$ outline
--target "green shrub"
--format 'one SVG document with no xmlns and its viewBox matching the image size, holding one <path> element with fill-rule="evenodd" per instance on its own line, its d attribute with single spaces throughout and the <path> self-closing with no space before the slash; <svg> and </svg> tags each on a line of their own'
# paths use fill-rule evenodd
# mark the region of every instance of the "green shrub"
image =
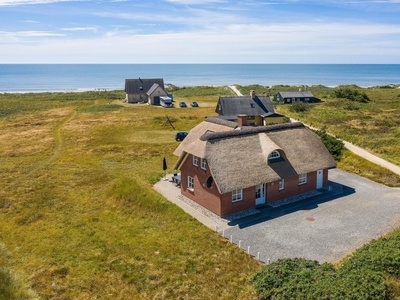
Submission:
<svg viewBox="0 0 400 300">
<path fill-rule="evenodd" d="M 259 299 L 263 300 L 272 299 L 388 299 L 389 295 L 389 291 L 388 287 L 385 283 L 381 273 L 367 269 L 363 269 L 335 270 L 332 264 L 328 263 L 319 264 L 317 261 L 308 260 L 297 258 L 291 259 L 281 259 L 269 265 L 265 266 L 257 273 L 251 279 L 256 292 Z"/>
<path fill-rule="evenodd" d="M 278 260 L 264 267 L 250 279 L 259 299 L 391 299 L 394 293 L 390 286 L 384 281 L 388 275 L 396 279 L 400 279 L 400 230 L 396 230 L 389 235 L 373 241 L 359 249 L 335 270 L 332 264 L 328 263 L 319 264 L 318 262 L 298 258 Z"/>
<path fill-rule="evenodd" d="M 340 87 L 334 91 L 335 97 L 347 99 L 353 101 L 365 103 L 369 101 L 370 100 L 368 96 L 367 96 L 365 92 L 359 92 L 358 90 L 349 88 L 350 87 Z"/>
<path fill-rule="evenodd" d="M 305 112 L 308 110 L 310 106 L 308 104 L 301 102 L 295 102 L 290 106 L 289 110 L 292 112 L 298 112 L 296 113 Z"/>
<path fill-rule="evenodd" d="M 314 130 L 315 133 L 320 136 L 321 139 L 324 144 L 327 148 L 328 150 L 336 161 L 339 161 L 342 155 L 342 151 L 344 150 L 344 143 L 340 140 L 339 140 L 332 136 L 326 133 L 326 128 L 325 126 L 320 130 Z"/>
<path fill-rule="evenodd" d="M 384 273 L 400 278 L 400 230 L 398 230 L 396 234 L 389 235 L 378 240 L 374 240 L 364 246 L 355 252 L 350 261 L 346 261 L 343 265 L 341 269 L 344 272 L 348 272 L 353 269 L 362 269 L 362 268 L 377 272 L 386 272 Z"/>
<path fill-rule="evenodd" d="M 304 298 L 315 299 L 327 295 L 320 291 L 316 283 L 330 277 L 335 271 L 332 265 L 327 263 L 321 265 L 316 261 L 312 261 L 299 258 L 295 258 L 293 259 L 281 259 L 263 267 L 262 270 L 254 275 L 251 280 L 259 298 L 260 299 L 306 299 Z"/>
</svg>

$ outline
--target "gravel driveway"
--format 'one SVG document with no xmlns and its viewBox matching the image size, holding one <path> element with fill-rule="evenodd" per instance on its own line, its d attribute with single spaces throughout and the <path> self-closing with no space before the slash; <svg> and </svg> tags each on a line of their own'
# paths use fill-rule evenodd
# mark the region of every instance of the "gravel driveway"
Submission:
<svg viewBox="0 0 400 300">
<path fill-rule="evenodd" d="M 400 226 L 400 189 L 387 187 L 357 176 L 335 169 L 329 171 L 331 191 L 327 191 L 321 195 L 277 208 L 265 207 L 259 214 L 241 219 L 230 223 L 223 233 L 226 238 L 231 239 L 236 244 L 241 244 L 241 248 L 247 251 L 250 245 L 250 254 L 256 257 L 259 255 L 261 261 L 273 261 L 280 258 L 293 257 L 301 257 L 320 261 L 337 262 L 364 244 Z"/>
</svg>

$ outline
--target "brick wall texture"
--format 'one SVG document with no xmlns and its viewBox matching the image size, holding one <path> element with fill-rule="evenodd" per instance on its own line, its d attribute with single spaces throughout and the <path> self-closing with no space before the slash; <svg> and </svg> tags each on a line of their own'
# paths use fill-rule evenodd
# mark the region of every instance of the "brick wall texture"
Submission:
<svg viewBox="0 0 400 300">
<path fill-rule="evenodd" d="M 243 189 L 243 200 L 232 203 L 232 193 L 220 194 L 214 182 L 210 188 L 206 186 L 207 180 L 211 175 L 207 165 L 204 171 L 200 165 L 200 157 L 198 161 L 198 166 L 193 165 L 192 155 L 188 155 L 181 167 L 181 192 L 182 194 L 216 214 L 222 216 L 243 210 L 251 208 L 255 206 L 256 190 L 255 186 Z M 299 180 L 298 176 L 284 179 L 284 189 L 279 191 L 279 181 L 266 183 L 266 204 L 303 193 L 315 190 L 317 183 L 317 171 L 307 173 L 307 183 L 299 185 Z M 328 186 L 328 169 L 323 169 L 323 187 Z M 188 189 L 188 179 L 190 175 L 194 180 L 194 189 Z"/>
</svg>

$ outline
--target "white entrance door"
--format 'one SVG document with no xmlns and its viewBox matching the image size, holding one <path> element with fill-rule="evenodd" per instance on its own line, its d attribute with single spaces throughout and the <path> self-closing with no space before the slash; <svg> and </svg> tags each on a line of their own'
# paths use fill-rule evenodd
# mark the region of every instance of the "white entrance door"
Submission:
<svg viewBox="0 0 400 300">
<path fill-rule="evenodd" d="M 256 186 L 256 199 L 255 204 L 258 205 L 265 204 L 266 199 L 265 198 L 265 184 L 261 184 Z"/>
<path fill-rule="evenodd" d="M 316 188 L 317 189 L 319 189 L 323 187 L 323 170 L 318 170 L 317 173 Z"/>
</svg>

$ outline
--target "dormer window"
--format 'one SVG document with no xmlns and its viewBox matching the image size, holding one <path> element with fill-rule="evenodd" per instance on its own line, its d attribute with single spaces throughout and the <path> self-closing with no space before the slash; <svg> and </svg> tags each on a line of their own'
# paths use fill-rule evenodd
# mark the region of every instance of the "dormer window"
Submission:
<svg viewBox="0 0 400 300">
<path fill-rule="evenodd" d="M 271 160 L 277 159 L 281 157 L 279 152 L 275 150 L 276 151 L 272 151 L 269 156 L 268 159 Z"/>
</svg>

